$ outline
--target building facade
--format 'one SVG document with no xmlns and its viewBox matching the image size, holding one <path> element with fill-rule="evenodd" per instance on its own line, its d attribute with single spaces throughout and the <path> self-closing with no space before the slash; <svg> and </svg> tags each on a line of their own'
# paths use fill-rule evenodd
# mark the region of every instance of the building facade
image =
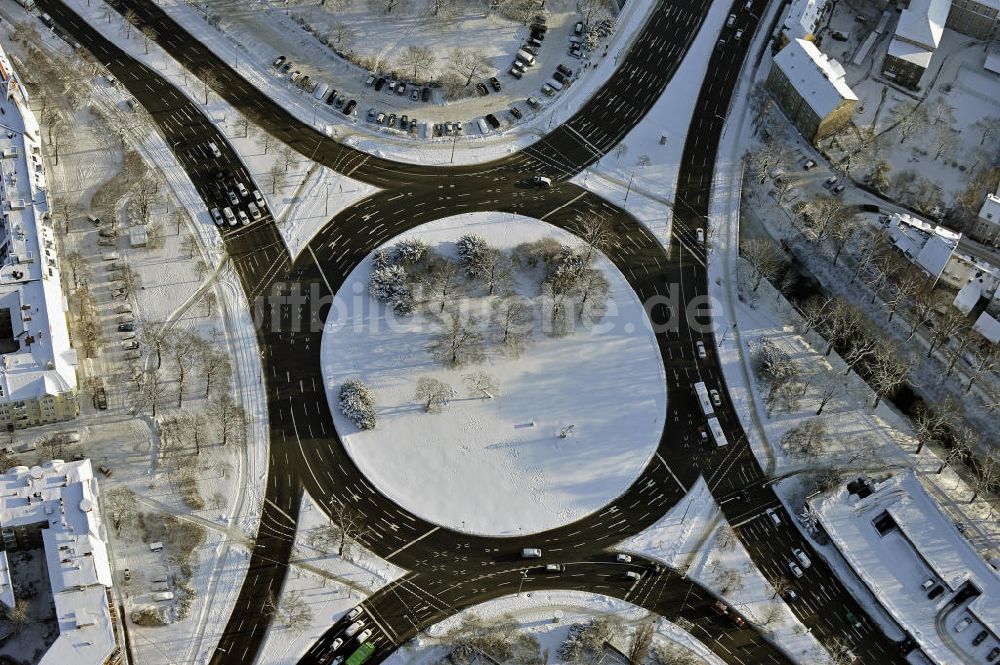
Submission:
<svg viewBox="0 0 1000 665">
<path fill-rule="evenodd" d="M 969 227 L 967 235 L 978 242 L 994 247 L 1000 248 L 1000 186 L 995 194 L 988 194 L 980 211 Z"/>
<path fill-rule="evenodd" d="M 813 43 L 803 39 L 794 39 L 775 56 L 765 85 L 775 97 L 780 107 L 808 140 L 815 142 L 840 130 L 850 122 L 858 98 L 846 83 L 844 70 L 840 63 L 822 54 Z"/>
<path fill-rule="evenodd" d="M 952 0 L 947 22 L 947 27 L 960 33 L 974 37 L 978 39 L 986 40 L 996 36 L 1000 19 L 1000 0 Z"/>
</svg>

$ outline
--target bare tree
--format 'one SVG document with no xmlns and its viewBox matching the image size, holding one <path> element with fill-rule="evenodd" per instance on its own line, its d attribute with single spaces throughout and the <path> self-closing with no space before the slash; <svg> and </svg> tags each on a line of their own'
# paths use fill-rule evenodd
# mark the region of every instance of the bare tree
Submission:
<svg viewBox="0 0 1000 665">
<path fill-rule="evenodd" d="M 970 392 L 974 384 L 978 380 L 985 374 L 993 372 L 1000 367 L 1000 353 L 998 353 L 998 345 L 987 341 L 979 345 L 975 350 L 975 360 L 972 364 L 971 369 L 971 375 L 968 383 L 966 387 L 966 393 Z"/>
<path fill-rule="evenodd" d="M 956 461 L 962 462 L 969 457 L 978 446 L 980 442 L 980 437 L 976 431 L 965 425 L 960 425 L 952 429 L 952 436 L 950 440 L 950 445 L 935 474 L 941 474 L 946 466 Z"/>
<path fill-rule="evenodd" d="M 769 582 L 774 590 L 772 595 L 772 599 L 782 596 L 792 587 L 792 580 L 787 575 L 781 574 L 776 574 L 769 577 Z"/>
<path fill-rule="evenodd" d="M 247 415 L 243 407 L 235 401 L 228 390 L 220 393 L 212 403 L 211 412 L 218 427 L 221 437 L 221 444 L 225 447 L 232 439 L 241 444 L 244 440 L 247 421 Z"/>
<path fill-rule="evenodd" d="M 228 382 L 232 374 L 232 365 L 227 354 L 220 351 L 207 340 L 202 340 L 197 349 L 197 362 L 206 382 L 204 397 L 209 398 L 216 381 Z"/>
<path fill-rule="evenodd" d="M 841 379 L 829 373 L 825 373 L 817 388 L 819 400 L 817 409 L 815 413 L 816 416 L 821 415 L 825 407 L 838 395 L 846 390 L 846 383 Z"/>
<path fill-rule="evenodd" d="M 432 377 L 423 376 L 418 378 L 417 385 L 415 391 L 415 399 L 422 404 L 426 413 L 436 413 L 441 412 L 446 405 L 454 398 L 456 394 L 453 388 L 448 384 Z"/>
<path fill-rule="evenodd" d="M 791 453 L 809 458 L 814 458 L 824 451 L 828 442 L 828 432 L 824 421 L 820 418 L 810 418 L 784 434 L 781 440 L 782 446 Z"/>
<path fill-rule="evenodd" d="M 280 164 L 274 164 L 268 172 L 264 175 L 264 180 L 270 188 L 270 192 L 273 196 L 278 189 L 284 186 L 286 181 L 287 176 L 283 170 Z"/>
<path fill-rule="evenodd" d="M 976 462 L 973 480 L 973 493 L 969 501 L 970 504 L 974 502 L 981 493 L 991 492 L 1000 480 L 1000 454 L 994 449 L 990 449 L 981 457 Z"/>
<path fill-rule="evenodd" d="M 249 118 L 244 114 L 237 111 L 233 111 L 234 115 L 233 120 L 234 127 L 241 132 L 243 138 L 248 138 L 250 125 Z"/>
<path fill-rule="evenodd" d="M 498 385 L 495 377 L 485 372 L 473 372 L 475 373 L 465 374 L 464 379 L 468 390 L 474 397 L 484 397 L 492 400 L 499 391 Z"/>
<path fill-rule="evenodd" d="M 450 60 L 454 71 L 465 79 L 464 86 L 469 86 L 473 81 L 484 78 L 492 66 L 484 51 L 476 48 L 456 48 L 451 51 Z"/>
<path fill-rule="evenodd" d="M 648 656 L 653 639 L 654 633 L 654 628 L 652 623 L 648 622 L 644 622 L 635 629 L 631 637 L 628 653 L 629 665 L 644 665 Z"/>
<path fill-rule="evenodd" d="M 425 302 L 438 306 L 438 313 L 443 313 L 448 303 L 464 293 L 463 283 L 458 266 L 451 260 L 442 258 L 431 261 L 426 274 L 421 281 L 424 290 Z"/>
<path fill-rule="evenodd" d="M 33 623 L 34 619 L 30 603 L 26 598 L 16 597 L 13 607 L 5 607 L 6 618 L 11 623 L 11 628 L 15 634 L 21 632 L 28 624 Z"/>
<path fill-rule="evenodd" d="M 874 354 L 868 367 L 870 373 L 869 382 L 876 396 L 873 408 L 876 408 L 882 399 L 892 394 L 905 380 L 912 365 L 912 360 L 908 357 L 901 357 L 894 343 L 887 340 L 882 340 L 879 351 Z"/>
<path fill-rule="evenodd" d="M 610 6 L 608 0 L 577 0 L 577 12 L 579 13 L 584 24 L 589 26 L 595 16 L 602 12 L 609 10 Z"/>
<path fill-rule="evenodd" d="M 150 26 L 144 26 L 141 30 L 143 37 L 143 44 L 145 53 L 149 54 L 149 46 L 150 42 L 156 42 L 158 35 L 157 31 Z"/>
<path fill-rule="evenodd" d="M 337 555 L 345 558 L 349 556 L 349 545 L 351 541 L 356 542 L 363 545 L 371 529 L 364 514 L 352 505 L 334 500 L 329 507 L 332 520 L 337 527 L 339 539 L 337 551 Z"/>
<path fill-rule="evenodd" d="M 436 59 L 434 52 L 430 47 L 407 45 L 403 50 L 397 61 L 397 66 L 411 73 L 413 81 L 427 81 L 430 77 L 430 73 Z M 436 4 L 451 1 L 449 0 L 431 0 Z"/>
<path fill-rule="evenodd" d="M 394 11 L 398 13 L 406 8 L 407 4 L 406 0 L 368 0 L 368 5 L 373 13 L 379 13 L 388 16 Z"/>
<path fill-rule="evenodd" d="M 185 435 L 185 438 L 195 446 L 195 454 L 200 455 L 206 434 L 206 428 L 208 421 L 205 413 L 199 410 L 193 410 L 180 413 L 180 426 Z"/>
<path fill-rule="evenodd" d="M 279 159 L 286 174 L 289 168 L 296 160 L 297 152 L 290 145 L 282 143 L 278 151 Z"/>
<path fill-rule="evenodd" d="M 116 533 L 121 534 L 123 529 L 129 526 L 138 515 L 136 497 L 133 491 L 125 485 L 118 485 L 102 493 L 102 502 L 105 514 L 109 516 Z"/>
<path fill-rule="evenodd" d="M 750 269 L 750 278 L 753 285 L 752 292 L 756 292 L 764 279 L 774 279 L 780 272 L 783 266 L 781 254 L 772 242 L 762 239 L 751 239 L 741 243 L 740 247 L 742 256 Z"/>
<path fill-rule="evenodd" d="M 930 122 L 926 108 L 923 106 L 908 102 L 897 105 L 894 112 L 898 119 L 895 126 L 899 133 L 900 139 L 900 145 L 904 143 L 911 137 L 916 134 L 925 130 Z"/>
<path fill-rule="evenodd" d="M 132 28 L 140 25 L 141 21 L 140 17 L 134 9 L 127 9 L 122 16 L 123 25 L 126 29 L 126 39 L 130 39 L 131 32 Z"/>
<path fill-rule="evenodd" d="M 210 91 L 220 86 L 221 82 L 219 77 L 213 69 L 206 67 L 204 67 L 199 70 L 197 75 L 201 79 L 203 84 L 204 104 L 208 104 Z"/>
<path fill-rule="evenodd" d="M 257 145 L 262 149 L 263 154 L 267 155 L 270 149 L 277 143 L 277 139 L 271 134 L 265 130 L 256 131 L 256 139 Z"/>
<path fill-rule="evenodd" d="M 976 121 L 973 126 L 980 134 L 980 141 L 979 145 L 983 146 L 987 141 L 1000 136 L 1000 117 L 994 116 L 985 116 Z"/>
<path fill-rule="evenodd" d="M 606 219 L 600 217 L 592 216 L 586 218 L 572 227 L 573 232 L 584 242 L 585 248 L 581 255 L 583 262 L 588 265 L 595 259 L 597 254 L 603 252 L 616 241 L 617 235 L 614 229 Z"/>
<path fill-rule="evenodd" d="M 328 42 L 338 50 L 345 51 L 349 50 L 356 38 L 356 31 L 344 22 L 335 22 L 328 32 L 326 37 Z"/>
<path fill-rule="evenodd" d="M 447 367 L 459 367 L 479 360 L 483 354 L 483 335 L 476 329 L 475 321 L 463 322 L 458 315 L 452 315 L 444 332 L 440 334 L 430 346 L 430 350 L 435 357 Z"/>
<path fill-rule="evenodd" d="M 179 409 L 182 405 L 185 380 L 189 363 L 196 361 L 194 354 L 202 340 L 196 335 L 186 330 L 172 331 L 168 336 L 166 347 L 169 351 L 173 364 L 178 383 L 178 398 L 177 405 Z"/>
<path fill-rule="evenodd" d="M 533 317 L 532 307 L 529 301 L 514 295 L 509 295 L 493 301 L 491 321 L 497 335 L 499 343 L 508 353 L 515 356 L 519 354 L 532 331 Z"/>
</svg>

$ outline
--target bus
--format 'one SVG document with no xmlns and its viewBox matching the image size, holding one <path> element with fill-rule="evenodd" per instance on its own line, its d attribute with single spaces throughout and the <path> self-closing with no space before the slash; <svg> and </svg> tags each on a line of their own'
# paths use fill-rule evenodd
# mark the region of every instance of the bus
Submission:
<svg viewBox="0 0 1000 665">
<path fill-rule="evenodd" d="M 708 418 L 707 422 L 709 430 L 713 439 L 718 447 L 722 447 L 728 445 L 728 441 L 717 418 L 713 416 Z"/>
<path fill-rule="evenodd" d="M 707 417 L 714 415 L 714 409 L 711 401 L 709 397 L 707 388 L 704 382 L 699 382 L 694 384 L 695 392 L 703 415 Z"/>
<path fill-rule="evenodd" d="M 360 665 L 368 660 L 375 650 L 375 645 L 371 642 L 365 642 L 355 651 L 351 655 L 346 661 L 346 665 Z"/>
</svg>

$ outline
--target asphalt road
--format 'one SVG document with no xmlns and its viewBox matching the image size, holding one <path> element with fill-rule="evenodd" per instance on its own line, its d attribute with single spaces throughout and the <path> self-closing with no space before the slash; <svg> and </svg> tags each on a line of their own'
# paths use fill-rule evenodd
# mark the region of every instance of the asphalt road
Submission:
<svg viewBox="0 0 1000 665">
<path fill-rule="evenodd" d="M 492 163 L 441 169 L 392 162 L 356 152 L 305 126 L 248 84 L 150 2 L 123 2 L 158 32 L 160 44 L 200 77 L 211 70 L 220 81 L 216 91 L 258 124 L 318 162 L 384 189 L 337 214 L 293 263 L 269 217 L 245 227 L 220 229 L 251 306 L 257 309 L 271 424 L 271 450 L 264 512 L 249 572 L 213 663 L 251 663 L 271 620 L 261 609 L 263 598 L 283 584 L 303 488 L 326 505 L 348 506 L 365 514 L 369 528 L 361 539 L 373 552 L 413 572 L 369 598 L 363 608 L 375 627 L 380 659 L 419 630 L 459 609 L 515 590 L 514 584 L 528 588 L 580 588 L 626 598 L 669 617 L 681 617 L 700 627 L 708 645 L 728 663 L 787 661 L 751 627 L 739 629 L 709 611 L 710 594 L 669 571 L 654 572 L 652 562 L 635 562 L 644 572 L 640 593 L 607 553 L 609 547 L 651 525 L 682 497 L 699 475 L 704 475 L 727 517 L 738 529 L 756 564 L 768 574 L 786 573 L 793 546 L 811 551 L 781 507 L 751 451 L 727 396 L 717 413 L 731 444 L 721 449 L 697 443 L 694 430 L 703 421 L 690 387 L 697 380 L 725 388 L 714 352 L 701 361 L 693 348 L 698 339 L 714 350 L 714 338 L 686 308 L 674 310 L 657 338 L 668 382 L 667 418 L 656 457 L 629 490 L 603 509 L 564 527 L 522 538 L 476 538 L 434 526 L 388 500 L 364 480 L 340 444 L 330 416 L 319 361 L 321 334 L 312 305 L 335 293 L 349 272 L 373 249 L 404 230 L 446 215 L 490 209 L 525 214 L 570 229 L 584 216 L 601 215 L 614 224 L 618 241 L 605 251 L 645 303 L 677 290 L 681 304 L 707 292 L 705 256 L 694 235 L 704 225 L 719 136 L 753 25 L 747 24 L 743 42 L 730 41 L 713 55 L 687 137 L 675 210 L 674 241 L 666 250 L 629 214 L 563 180 L 606 154 L 649 109 L 681 61 L 708 8 L 708 2 L 662 2 L 611 80 L 571 120 L 528 149 Z M 210 208 L 223 206 L 238 182 L 255 189 L 244 165 L 211 123 L 185 97 L 153 72 L 127 56 L 56 0 L 42 0 L 37 4 L 109 67 L 150 114 Z M 816 555 L 795 588 L 803 599 L 791 606 L 820 640 L 844 639 L 865 663 L 896 662 L 892 643 L 879 633 Z M 517 554 L 528 546 L 544 548 L 544 562 L 566 563 L 566 574 L 522 576 L 526 564 Z M 551 175 L 558 183 L 547 191 L 524 188 L 523 178 L 536 172 Z M 317 662 L 344 628 L 337 623 L 303 662 Z M 860 630 L 847 624 L 845 610 L 862 617 Z M 767 508 L 775 509 L 783 524 L 773 525 L 764 515 Z M 654 322 L 666 317 L 663 306 L 649 305 Z M 211 141 L 221 150 L 218 158 L 206 149 Z M 765 2 L 753 5 L 758 16 Z"/>
</svg>

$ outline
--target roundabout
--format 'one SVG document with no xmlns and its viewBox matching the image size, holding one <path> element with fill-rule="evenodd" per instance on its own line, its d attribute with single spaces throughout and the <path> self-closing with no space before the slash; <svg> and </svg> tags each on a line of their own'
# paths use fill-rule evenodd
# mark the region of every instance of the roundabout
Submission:
<svg viewBox="0 0 1000 665">
<path fill-rule="evenodd" d="M 610 284 L 606 313 L 598 320 L 577 321 L 572 332 L 558 337 L 547 331 L 546 304 L 538 289 L 544 269 L 513 269 L 510 290 L 531 304 L 530 333 L 520 354 L 507 353 L 496 343 L 497 330 L 490 320 L 490 306 L 502 298 L 481 293 L 472 282 L 448 305 L 461 308 L 484 337 L 482 361 L 455 368 L 443 367 L 427 349 L 444 328 L 435 318 L 436 302 L 407 317 L 395 316 L 386 305 L 366 296 L 373 263 L 368 256 L 353 270 L 339 290 L 324 329 L 321 358 L 330 409 L 346 450 L 365 478 L 389 498 L 429 522 L 458 531 L 497 536 L 537 533 L 580 519 L 623 493 L 647 466 L 659 442 L 666 411 L 666 392 L 660 353 L 640 302 L 620 272 L 601 254 L 594 263 Z M 387 248 L 402 238 L 421 239 L 442 257 L 455 259 L 455 241 L 464 234 L 477 235 L 509 257 L 517 245 L 549 239 L 582 252 L 580 240 L 565 230 L 527 217 L 500 213 L 475 213 L 439 220 L 414 228 L 382 247 Z M 338 387 L 347 378 L 360 378 L 374 394 L 379 418 L 376 429 L 359 431 L 338 409 Z M 420 376 L 429 376 L 451 385 L 457 396 L 439 413 L 427 413 L 413 395 Z M 488 372 L 498 386 L 491 396 L 469 391 L 463 379 L 471 372 Z"/>
</svg>

